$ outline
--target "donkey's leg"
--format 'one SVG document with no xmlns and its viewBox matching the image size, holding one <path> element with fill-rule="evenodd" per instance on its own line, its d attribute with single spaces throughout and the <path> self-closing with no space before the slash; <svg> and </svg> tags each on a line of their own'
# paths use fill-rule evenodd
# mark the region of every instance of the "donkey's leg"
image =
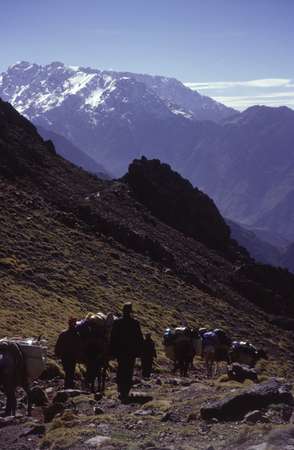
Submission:
<svg viewBox="0 0 294 450">
<path fill-rule="evenodd" d="M 105 388 L 105 384 L 106 372 L 105 365 L 103 364 L 101 365 L 99 365 L 98 372 L 97 371 L 98 385 L 98 391 L 101 393 L 103 393 Z"/>
<path fill-rule="evenodd" d="M 31 390 L 28 382 L 23 385 L 23 388 L 25 391 L 27 395 L 27 415 L 30 416 L 32 415 L 32 405 Z"/>
<path fill-rule="evenodd" d="M 7 400 L 6 401 L 5 416 L 15 415 L 16 413 L 16 401 L 15 388 L 9 387 L 6 391 Z"/>
<path fill-rule="evenodd" d="M 183 363 L 183 376 L 186 377 L 188 376 L 188 372 L 190 360 L 185 360 Z"/>
<path fill-rule="evenodd" d="M 91 364 L 90 375 L 90 384 L 91 392 L 94 393 L 95 393 L 95 387 L 96 377 L 98 380 L 98 384 L 99 382 L 99 368 L 96 362 L 94 362 Z"/>
<path fill-rule="evenodd" d="M 208 357 L 206 355 L 205 358 L 205 363 L 207 378 L 210 378 L 210 361 Z"/>
<path fill-rule="evenodd" d="M 214 364 L 214 372 L 213 376 L 216 377 L 218 374 L 220 369 L 218 368 L 220 367 L 219 364 L 221 364 L 217 361 L 215 361 Z"/>
<path fill-rule="evenodd" d="M 185 376 L 184 371 L 185 373 L 184 362 L 185 361 L 180 361 L 179 363 L 179 367 L 180 375 L 181 377 Z"/>
<path fill-rule="evenodd" d="M 104 364 L 102 368 L 101 374 L 102 378 L 101 382 L 102 382 L 101 388 L 101 392 L 104 393 L 105 389 L 106 377 L 107 369 L 107 365 Z"/>
<path fill-rule="evenodd" d="M 208 378 L 212 378 L 213 376 L 213 374 L 214 362 L 212 358 L 208 358 L 207 361 L 207 374 Z"/>
</svg>

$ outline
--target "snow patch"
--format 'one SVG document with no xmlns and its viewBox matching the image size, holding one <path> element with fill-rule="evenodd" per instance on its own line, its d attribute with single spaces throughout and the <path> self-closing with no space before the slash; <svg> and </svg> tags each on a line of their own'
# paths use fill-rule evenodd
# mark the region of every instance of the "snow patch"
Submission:
<svg viewBox="0 0 294 450">
<path fill-rule="evenodd" d="M 15 93 L 14 94 L 11 99 L 11 102 L 14 106 L 14 103 L 17 103 L 17 98 L 22 95 L 22 94 L 28 87 L 28 85 L 23 85 L 17 88 Z"/>
<path fill-rule="evenodd" d="M 93 108 L 94 108 L 98 107 L 101 102 L 101 98 L 104 91 L 105 90 L 101 89 L 98 88 L 92 92 L 91 95 L 86 98 L 85 103 L 85 104 L 90 106 Z"/>
<path fill-rule="evenodd" d="M 8 70 L 11 69 L 13 69 L 20 65 L 22 62 L 21 61 L 17 61 L 16 63 L 9 66 L 8 65 Z"/>
<path fill-rule="evenodd" d="M 193 114 L 191 112 L 183 111 L 185 110 L 176 109 L 172 108 L 174 109 L 171 109 L 171 112 L 176 115 L 180 115 L 186 118 L 191 119 L 193 118 Z"/>
<path fill-rule="evenodd" d="M 31 63 L 30 65 L 24 68 L 23 71 L 25 71 L 29 70 L 34 67 Z"/>
<path fill-rule="evenodd" d="M 74 95 L 86 87 L 89 82 L 95 77 L 95 74 L 87 74 L 79 71 L 73 76 L 69 78 L 68 82 L 70 86 L 64 93 L 65 94 L 70 94 Z"/>
</svg>

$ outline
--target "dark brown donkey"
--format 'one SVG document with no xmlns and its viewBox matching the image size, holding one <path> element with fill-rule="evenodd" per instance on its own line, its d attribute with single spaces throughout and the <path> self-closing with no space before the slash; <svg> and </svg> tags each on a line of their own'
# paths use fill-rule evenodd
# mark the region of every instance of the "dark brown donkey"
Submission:
<svg viewBox="0 0 294 450">
<path fill-rule="evenodd" d="M 25 363 L 23 354 L 20 348 L 16 343 L 10 342 L 0 342 L 0 385 L 7 398 L 5 412 L 5 416 L 15 415 L 17 403 L 16 398 L 16 387 L 22 387 L 27 394 L 28 402 L 28 415 L 31 415 L 31 408 L 32 410 L 30 391 L 29 382 L 26 373 Z"/>
</svg>

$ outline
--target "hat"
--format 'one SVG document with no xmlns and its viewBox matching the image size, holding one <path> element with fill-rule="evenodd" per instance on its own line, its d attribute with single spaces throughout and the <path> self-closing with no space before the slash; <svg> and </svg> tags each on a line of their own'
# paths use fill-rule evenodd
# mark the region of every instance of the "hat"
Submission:
<svg viewBox="0 0 294 450">
<path fill-rule="evenodd" d="M 132 303 L 130 302 L 128 302 L 124 304 L 123 307 L 123 312 L 128 311 L 128 312 L 132 312 L 133 310 Z"/>
<path fill-rule="evenodd" d="M 76 325 L 77 319 L 73 317 L 70 317 L 68 320 L 68 325 Z"/>
</svg>

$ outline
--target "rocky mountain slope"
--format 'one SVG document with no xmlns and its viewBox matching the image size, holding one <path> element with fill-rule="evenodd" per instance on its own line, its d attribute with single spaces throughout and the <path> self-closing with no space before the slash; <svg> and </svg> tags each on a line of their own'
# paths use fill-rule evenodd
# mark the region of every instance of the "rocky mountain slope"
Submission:
<svg viewBox="0 0 294 450">
<path fill-rule="evenodd" d="M 225 328 L 233 338 L 246 339 L 269 350 L 270 359 L 259 366 L 260 377 L 279 376 L 293 377 L 293 332 L 278 328 L 272 321 L 275 314 L 294 317 L 293 298 L 294 277 L 283 271 L 252 263 L 245 251 L 229 238 L 228 229 L 211 200 L 159 161 L 137 160 L 132 164 L 126 177 L 117 181 L 102 180 L 79 169 L 57 155 L 51 142 L 44 141 L 38 134 L 35 127 L 6 103 L 0 101 L 0 238 L 1 334 L 9 336 L 17 334 L 43 336 L 49 340 L 49 356 L 58 332 L 64 327 L 70 314 L 81 318 L 88 310 L 119 311 L 124 301 L 132 301 L 145 333 L 151 331 L 158 345 L 156 377 L 149 382 L 136 380 L 137 396 L 130 405 L 120 405 L 114 387 L 114 373 L 110 373 L 106 395 L 102 400 L 82 393 L 70 401 L 52 422 L 43 424 L 42 409 L 35 408 L 32 421 L 19 416 L 9 422 L 1 421 L 1 442 L 8 448 L 70 448 L 77 450 L 89 447 L 88 440 L 98 435 L 110 436 L 107 445 L 114 449 L 127 450 L 162 446 L 175 450 L 207 449 L 212 442 L 216 450 L 248 449 L 250 444 L 259 443 L 271 428 L 261 425 L 248 429 L 248 425 L 237 420 L 229 424 L 214 421 L 210 424 L 199 417 L 200 408 L 208 400 L 219 399 L 239 389 L 239 384 L 230 382 L 227 378 L 205 381 L 203 362 L 196 360 L 196 370 L 188 380 L 179 380 L 170 375 L 170 367 L 161 347 L 162 329 L 186 320 L 192 325 Z M 43 385 L 51 399 L 60 388 L 61 380 L 56 379 Z M 270 422 L 287 423 L 283 410 L 273 410 Z M 170 204 L 175 195 L 176 208 L 170 216 L 160 205 Z M 146 192 L 150 189 L 151 198 L 158 198 L 152 210 Z M 209 241 L 212 230 L 219 239 Z M 176 209 L 182 214 L 177 221 Z"/>
<path fill-rule="evenodd" d="M 213 198 L 223 215 L 240 224 L 264 230 L 261 239 L 275 245 L 271 237 L 276 234 L 291 242 L 294 238 L 292 226 L 293 212 L 293 147 L 294 139 L 293 130 L 294 112 L 287 108 L 252 107 L 240 114 L 192 91 L 176 80 L 163 77 L 106 71 L 77 67 L 67 67 L 60 63 L 54 63 L 44 66 L 23 62 L 11 66 L 0 78 L 0 96 L 9 101 L 21 112 L 38 125 L 63 136 L 103 166 L 114 176 L 122 176 L 127 170 L 128 165 L 133 159 L 144 155 L 149 158 L 158 158 L 167 163 Z"/>
<path fill-rule="evenodd" d="M 2 300 L 8 309 L 26 302 L 21 293 L 33 292 L 37 299 L 54 297 L 58 311 L 71 305 L 85 308 L 93 304 L 114 306 L 118 299 L 142 297 L 148 302 L 151 296 L 158 307 L 176 308 L 182 314 L 192 312 L 198 302 L 194 306 L 190 295 L 186 302 L 183 297 L 185 288 L 199 290 L 205 298 L 210 298 L 213 306 L 211 311 L 216 311 L 218 302 L 231 308 L 252 314 L 252 301 L 269 312 L 294 315 L 292 299 L 294 278 L 285 271 L 276 270 L 266 266 L 254 265 L 245 252 L 229 239 L 228 229 L 211 201 L 161 163 L 142 159 L 133 164 L 127 177 L 129 181 L 103 181 L 78 169 L 58 156 L 50 142 L 44 142 L 30 123 L 15 112 L 9 104 L 1 102 L 0 128 L 1 132 L 1 158 L 0 162 L 1 184 L 1 273 L 8 278 L 12 291 L 18 286 L 19 295 L 9 294 L 7 290 Z M 175 193 L 178 188 L 179 207 L 182 217 L 181 222 L 175 223 L 176 212 L 173 216 L 161 215 L 161 221 L 157 216 L 159 210 L 149 210 L 147 201 L 142 196 L 142 185 L 149 189 L 151 185 L 158 194 L 158 206 L 161 198 L 169 201 L 169 188 L 172 181 Z M 175 288 L 174 282 L 182 287 L 178 298 L 168 293 L 168 286 Z M 156 181 L 165 172 L 164 184 L 158 185 Z M 208 241 L 211 234 L 216 234 L 215 240 Z M 234 329 L 243 328 L 240 323 L 234 325 Z M 256 317 L 263 313 L 257 309 Z M 6 332 L 12 326 L 5 325 Z M 65 299 L 58 304 L 57 298 Z M 13 317 L 15 321 L 19 324 L 19 318 Z M 146 289 L 139 286 L 146 283 Z M 54 327 L 63 319 L 59 318 Z M 203 225 L 206 220 L 206 231 Z M 33 328 L 37 325 L 34 319 Z M 184 205 L 179 205 L 185 199 Z"/>
</svg>

